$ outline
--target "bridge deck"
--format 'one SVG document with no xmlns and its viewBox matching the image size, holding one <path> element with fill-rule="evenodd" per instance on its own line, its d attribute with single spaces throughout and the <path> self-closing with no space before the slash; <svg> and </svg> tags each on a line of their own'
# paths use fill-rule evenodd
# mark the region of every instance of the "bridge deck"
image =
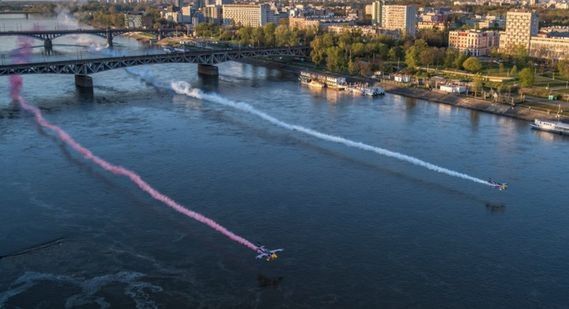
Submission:
<svg viewBox="0 0 569 309">
<path fill-rule="evenodd" d="M 265 56 L 306 56 L 309 48 L 305 46 L 298 46 L 296 47 L 270 48 L 225 49 L 201 51 L 195 51 L 164 54 L 142 55 L 119 57 L 112 57 L 44 62 L 15 64 L 0 66 L 0 75 L 23 74 L 90 74 L 115 69 L 141 65 L 165 63 L 176 63 L 215 64 L 227 61 L 237 60 L 248 57 Z"/>
<path fill-rule="evenodd" d="M 134 28 L 109 28 L 107 29 L 72 29 L 50 30 L 38 30 L 16 31 L 4 31 L 0 32 L 0 36 L 26 36 L 44 40 L 57 38 L 65 35 L 76 34 L 91 34 L 103 37 L 105 37 L 110 34 L 113 35 L 119 35 L 132 32 L 141 32 L 157 34 L 162 34 L 176 32 L 185 32 L 185 30 L 169 29 L 156 29 Z"/>
</svg>

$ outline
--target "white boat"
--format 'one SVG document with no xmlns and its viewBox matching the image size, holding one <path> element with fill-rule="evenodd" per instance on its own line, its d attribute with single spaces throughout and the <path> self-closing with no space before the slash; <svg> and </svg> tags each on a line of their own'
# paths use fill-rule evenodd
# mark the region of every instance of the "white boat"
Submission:
<svg viewBox="0 0 569 309">
<path fill-rule="evenodd" d="M 347 85 L 345 88 L 346 92 L 347 92 L 353 95 L 364 95 L 365 93 L 363 89 L 363 88 L 352 85 Z"/>
<path fill-rule="evenodd" d="M 366 87 L 364 90 L 364 94 L 368 96 L 375 96 L 384 95 L 385 93 L 384 89 L 380 87 Z"/>
<path fill-rule="evenodd" d="M 334 89 L 340 90 L 344 90 L 346 86 L 346 79 L 343 77 L 326 76 L 324 81 L 327 87 Z"/>
<path fill-rule="evenodd" d="M 316 80 L 311 80 L 308 84 L 309 87 L 317 88 L 321 89 L 327 86 L 323 83 Z"/>
<path fill-rule="evenodd" d="M 542 120 L 535 119 L 533 124 L 532 122 L 531 127 L 538 130 L 539 130 L 551 132 L 561 134 L 569 135 L 569 124 L 558 122 L 540 121 Z"/>
<path fill-rule="evenodd" d="M 371 96 L 377 96 L 385 94 L 384 89 L 380 87 L 374 87 L 362 86 L 354 85 L 350 85 L 346 87 L 346 91 L 354 95 Z"/>
<path fill-rule="evenodd" d="M 301 84 L 305 85 L 309 85 L 309 84 L 311 80 L 311 79 L 301 75 L 299 78 L 299 80 L 301 83 Z"/>
</svg>

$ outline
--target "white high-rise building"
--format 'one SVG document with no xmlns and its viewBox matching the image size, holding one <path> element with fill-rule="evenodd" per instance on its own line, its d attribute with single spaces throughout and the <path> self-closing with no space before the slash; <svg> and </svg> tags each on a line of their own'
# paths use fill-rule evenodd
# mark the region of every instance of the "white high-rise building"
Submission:
<svg viewBox="0 0 569 309">
<path fill-rule="evenodd" d="M 506 53 L 513 51 L 517 47 L 522 47 L 529 51 L 531 38 L 532 36 L 536 36 L 538 32 L 538 18 L 536 12 L 508 11 L 506 17 L 506 30 L 500 34 L 500 50 Z"/>
<path fill-rule="evenodd" d="M 388 30 L 399 30 L 402 34 L 406 34 L 410 36 L 415 36 L 416 32 L 417 18 L 417 11 L 415 5 L 381 5 L 381 27 Z"/>
<path fill-rule="evenodd" d="M 223 5 L 222 8 L 223 19 L 224 23 L 228 24 L 232 22 L 239 25 L 246 26 L 250 26 L 257 27 L 266 25 L 269 21 L 271 12 L 269 4 L 262 4 L 258 5 L 250 4 L 229 4 L 227 5 Z"/>
<path fill-rule="evenodd" d="M 372 18 L 372 22 L 377 25 L 381 25 L 382 23 L 382 10 L 383 2 L 380 0 L 376 1 L 375 0 L 372 4 L 372 13 L 371 11 Z"/>
</svg>

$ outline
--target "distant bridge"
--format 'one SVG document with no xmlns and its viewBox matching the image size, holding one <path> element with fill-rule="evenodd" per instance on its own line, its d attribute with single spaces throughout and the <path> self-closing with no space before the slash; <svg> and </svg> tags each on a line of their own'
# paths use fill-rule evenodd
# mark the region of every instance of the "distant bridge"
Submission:
<svg viewBox="0 0 569 309">
<path fill-rule="evenodd" d="M 26 19 L 28 19 L 30 14 L 42 14 L 42 12 L 36 11 L 0 11 L 0 15 L 25 15 Z"/>
<path fill-rule="evenodd" d="M 107 44 L 112 47 L 113 43 L 113 37 L 115 36 L 133 32 L 141 32 L 155 34 L 159 39 L 167 33 L 178 32 L 184 32 L 176 29 L 155 29 L 133 28 L 120 28 L 118 29 L 109 28 L 105 29 L 82 29 L 60 30 L 39 30 L 17 31 L 6 31 L 0 32 L 0 36 L 25 36 L 30 37 L 44 41 L 44 47 L 50 52 L 52 48 L 52 40 L 62 36 L 76 34 L 89 34 L 101 37 L 107 39 Z"/>
<path fill-rule="evenodd" d="M 133 56 L 71 60 L 4 65 L 0 67 L 0 76 L 4 75 L 21 74 L 75 74 L 76 78 L 76 85 L 80 87 L 92 87 L 92 81 L 87 75 L 110 70 L 142 65 L 168 63 L 191 63 L 198 64 L 198 73 L 217 76 L 219 71 L 215 65 L 222 62 L 238 60 L 249 57 L 268 56 L 289 56 L 304 57 L 308 55 L 309 47 L 305 46 L 296 46 L 294 47 L 264 48 L 224 49 L 199 51 L 177 52 L 166 54 L 139 55 Z"/>
</svg>

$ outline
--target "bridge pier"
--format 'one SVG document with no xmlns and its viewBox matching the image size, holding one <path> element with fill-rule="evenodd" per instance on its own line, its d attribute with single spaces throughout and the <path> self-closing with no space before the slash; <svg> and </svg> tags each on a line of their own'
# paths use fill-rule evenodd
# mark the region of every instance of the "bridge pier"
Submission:
<svg viewBox="0 0 569 309">
<path fill-rule="evenodd" d="M 93 86 L 93 82 L 91 77 L 87 75 L 81 74 L 76 74 L 75 77 L 75 84 L 77 88 L 82 89 L 91 89 L 92 92 Z"/>
<path fill-rule="evenodd" d="M 44 51 L 48 54 L 52 53 L 53 49 L 52 39 L 47 39 L 45 40 L 44 41 Z"/>
<path fill-rule="evenodd" d="M 219 76 L 219 70 L 217 66 L 205 64 L 198 64 L 198 74 L 212 77 L 216 77 Z"/>
<path fill-rule="evenodd" d="M 109 48 L 112 48 L 113 46 L 113 37 L 112 32 L 110 28 L 108 28 L 107 31 L 107 44 Z"/>
</svg>

